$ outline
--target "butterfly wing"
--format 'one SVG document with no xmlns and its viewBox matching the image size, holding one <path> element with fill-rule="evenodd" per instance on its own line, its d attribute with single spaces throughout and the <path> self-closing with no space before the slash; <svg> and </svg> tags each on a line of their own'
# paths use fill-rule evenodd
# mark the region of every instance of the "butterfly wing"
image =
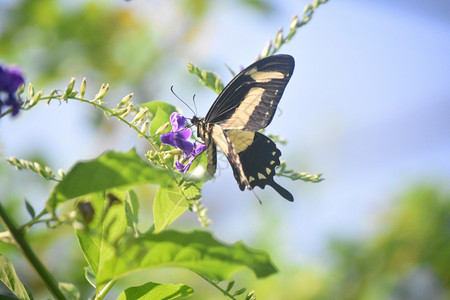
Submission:
<svg viewBox="0 0 450 300">
<path fill-rule="evenodd" d="M 204 119 L 193 118 L 192 123 L 197 126 L 198 134 L 208 146 L 208 164 L 207 169 L 209 174 L 214 175 L 217 163 L 216 152 L 216 145 L 220 148 L 227 158 L 233 170 L 233 174 L 241 190 L 252 189 L 256 186 L 263 188 L 267 185 L 271 186 L 282 196 L 289 201 L 293 201 L 293 195 L 274 181 L 275 169 L 280 163 L 279 158 L 281 154 L 274 142 L 264 135 L 255 131 L 265 128 L 271 121 L 286 86 L 293 72 L 294 66 L 294 59 L 288 55 L 277 55 L 264 58 L 252 64 L 237 75 L 224 89 L 215 101 Z"/>
<path fill-rule="evenodd" d="M 275 189 L 281 196 L 290 201 L 294 200 L 293 195 L 274 181 L 275 169 L 280 163 L 281 152 L 273 141 L 264 135 L 258 132 L 239 130 L 229 130 L 225 131 L 218 125 L 214 125 L 212 131 L 212 137 L 219 147 L 226 156 L 233 170 L 234 176 L 241 190 L 246 188 L 250 190 L 256 186 L 263 188 L 268 185 Z M 210 168 L 208 163 L 208 170 Z"/>
<path fill-rule="evenodd" d="M 272 119 L 285 88 L 293 72 L 294 66 L 294 59 L 288 55 L 274 55 L 262 59 L 254 63 L 239 73 L 224 89 L 213 104 L 205 118 L 206 123 L 215 124 L 219 124 L 224 130 L 231 129 L 238 129 L 255 131 L 264 128 L 270 123 Z"/>
</svg>

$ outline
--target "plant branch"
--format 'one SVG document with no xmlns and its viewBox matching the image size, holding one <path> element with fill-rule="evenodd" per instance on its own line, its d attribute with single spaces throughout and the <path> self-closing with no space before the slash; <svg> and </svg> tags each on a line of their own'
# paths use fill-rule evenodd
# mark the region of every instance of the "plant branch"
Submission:
<svg viewBox="0 0 450 300">
<path fill-rule="evenodd" d="M 103 287 L 96 295 L 94 299 L 95 300 L 100 300 L 104 299 L 104 298 L 108 293 L 114 285 L 116 282 L 115 280 L 111 280 L 104 286 Z"/>
<path fill-rule="evenodd" d="M 222 288 L 217 284 L 211 280 L 209 278 L 198 273 L 195 273 L 198 275 L 213 286 L 220 291 L 226 296 L 227 296 L 231 299 L 236 300 L 236 298 L 227 291 Z"/>
<path fill-rule="evenodd" d="M 0 217 L 3 222 L 18 246 L 25 256 L 42 279 L 45 283 L 50 291 L 56 299 L 66 299 L 66 298 L 58 287 L 58 283 L 51 273 L 47 269 L 35 254 L 31 247 L 25 238 L 23 231 L 19 230 L 14 221 L 10 217 L 0 202 Z"/>
</svg>

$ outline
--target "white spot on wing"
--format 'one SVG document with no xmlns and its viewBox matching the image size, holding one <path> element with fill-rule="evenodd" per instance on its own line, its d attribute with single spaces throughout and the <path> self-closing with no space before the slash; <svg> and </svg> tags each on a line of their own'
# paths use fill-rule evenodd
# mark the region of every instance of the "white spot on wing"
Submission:
<svg viewBox="0 0 450 300">
<path fill-rule="evenodd" d="M 272 81 L 270 80 L 274 79 L 283 79 L 285 78 L 285 74 L 280 72 L 272 71 L 274 72 L 264 72 L 258 71 L 256 67 L 247 71 L 247 72 L 244 74 L 249 76 L 255 81 L 260 83 Z"/>
</svg>

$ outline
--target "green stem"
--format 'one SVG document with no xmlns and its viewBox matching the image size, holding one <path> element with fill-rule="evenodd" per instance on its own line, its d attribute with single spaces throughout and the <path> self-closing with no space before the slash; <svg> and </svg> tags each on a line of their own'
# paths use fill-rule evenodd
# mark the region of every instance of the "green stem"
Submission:
<svg viewBox="0 0 450 300">
<path fill-rule="evenodd" d="M 17 244 L 25 256 L 42 279 L 45 283 L 50 291 L 56 299 L 66 299 L 66 298 L 58 287 L 58 283 L 51 273 L 50 273 L 39 259 L 31 248 L 24 235 L 22 231 L 18 229 L 18 228 L 14 222 L 10 217 L 0 202 L 0 217 L 11 234 Z"/>
<path fill-rule="evenodd" d="M 117 281 L 113 280 L 111 281 L 110 281 L 104 286 L 103 287 L 96 295 L 94 299 L 95 300 L 100 300 L 104 299 L 104 298 L 108 293 Z"/>
<path fill-rule="evenodd" d="M 227 296 L 231 299 L 236 300 L 236 298 L 227 291 L 223 289 L 217 284 L 211 280 L 209 278 L 198 273 L 195 273 L 198 275 L 213 286 L 220 291 L 226 296 Z"/>
</svg>

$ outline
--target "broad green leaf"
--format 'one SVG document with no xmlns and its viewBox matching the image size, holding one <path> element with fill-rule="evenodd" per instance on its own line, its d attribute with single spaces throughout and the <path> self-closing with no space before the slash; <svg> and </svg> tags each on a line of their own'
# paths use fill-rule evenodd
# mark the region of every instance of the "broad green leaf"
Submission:
<svg viewBox="0 0 450 300">
<path fill-rule="evenodd" d="M 186 200 L 179 187 L 170 187 L 160 186 L 157 191 L 153 205 L 153 211 L 155 228 L 155 232 L 158 233 L 174 221 L 188 209 L 189 207 L 188 201 Z"/>
<path fill-rule="evenodd" d="M 193 294 L 193 290 L 191 287 L 181 284 L 161 284 L 150 282 L 143 285 L 129 288 L 122 292 L 116 300 L 163 300 L 177 299 L 183 297 L 191 296 Z"/>
<path fill-rule="evenodd" d="M 258 278 L 265 277 L 277 271 L 270 258 L 265 252 L 249 248 L 240 241 L 232 245 L 228 245 L 216 240 L 210 233 L 202 231 L 195 231 L 188 233 L 184 233 L 173 231 L 164 231 L 158 234 L 149 234 L 129 241 L 121 247 L 115 257 L 102 260 L 102 265 L 97 275 L 97 283 L 105 283 L 109 281 L 119 279 L 129 272 L 146 268 L 169 267 L 167 266 L 186 268 L 214 280 L 221 280 L 230 279 L 234 273 L 244 268 L 250 268 Z"/>
<path fill-rule="evenodd" d="M 47 203 L 47 208 L 53 213 L 57 206 L 64 201 L 95 192 L 100 192 L 109 189 L 130 186 L 143 183 L 166 184 L 170 183 L 175 175 L 165 170 L 152 166 L 137 155 L 135 148 L 126 153 L 109 151 L 96 158 L 88 161 L 77 163 L 55 187 L 52 192 Z"/>
<path fill-rule="evenodd" d="M 0 254 L 0 281 L 12 292 L 20 299 L 30 299 L 25 287 L 20 280 L 16 273 L 13 265 L 4 255 Z"/>
<path fill-rule="evenodd" d="M 159 128 L 163 125 L 168 122 L 170 122 L 170 113 L 168 113 L 162 109 L 158 108 L 154 117 L 151 122 L 150 127 L 150 131 L 149 131 L 151 135 L 154 135 Z M 164 133 L 169 131 L 170 129 L 170 125 L 164 132 Z"/>
<path fill-rule="evenodd" d="M 58 285 L 60 289 L 66 298 L 68 300 L 79 300 L 80 298 L 80 293 L 76 287 L 73 284 L 69 283 L 59 282 Z"/>
<path fill-rule="evenodd" d="M 124 205 L 124 201 L 120 201 L 125 198 L 125 192 L 114 191 L 113 193 L 106 195 L 103 193 L 96 193 L 89 196 L 88 198 L 95 212 L 94 219 L 87 225 L 83 226 L 75 226 L 76 234 L 84 255 L 94 275 L 97 275 L 102 264 L 103 260 L 113 261 L 116 254 L 116 245 L 123 236 L 126 230 L 127 224 Z M 111 201 L 112 197 L 119 200 Z"/>
</svg>

